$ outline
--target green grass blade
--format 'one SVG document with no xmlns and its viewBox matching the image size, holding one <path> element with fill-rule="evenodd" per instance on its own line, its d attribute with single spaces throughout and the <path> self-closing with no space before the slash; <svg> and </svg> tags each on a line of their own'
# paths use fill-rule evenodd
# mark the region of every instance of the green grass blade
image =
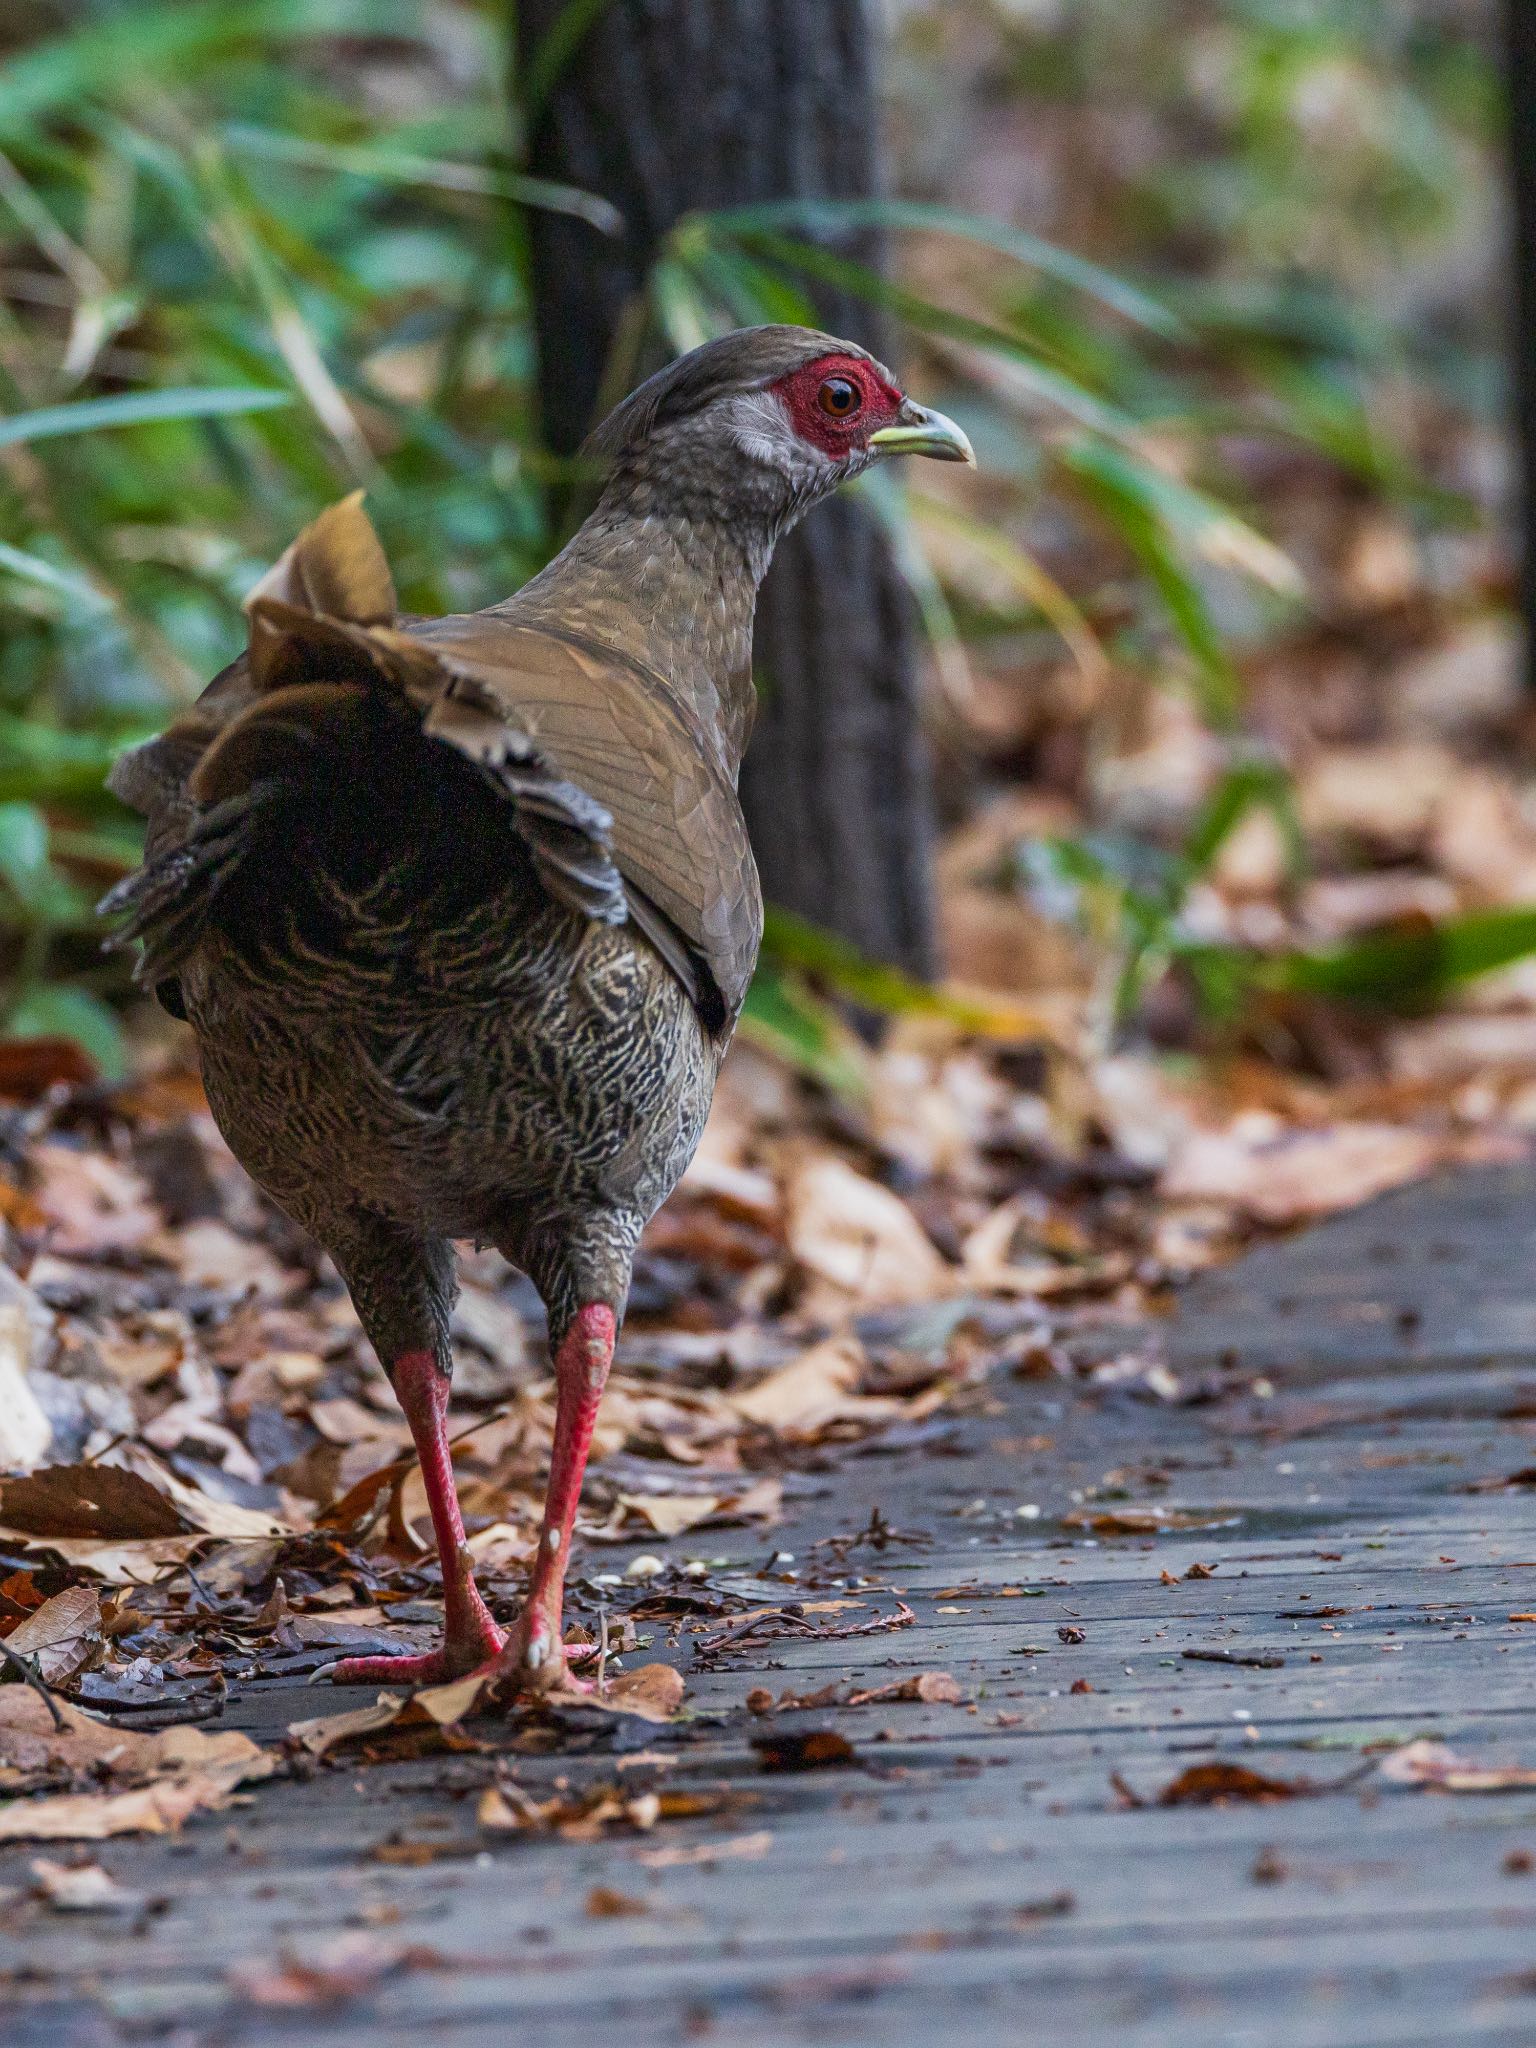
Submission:
<svg viewBox="0 0 1536 2048">
<path fill-rule="evenodd" d="M 623 231 L 623 217 L 608 201 L 570 185 L 470 163 L 400 151 L 334 143 L 233 122 L 220 129 L 222 140 L 231 151 L 388 183 L 508 199 L 518 203 L 583 219 L 603 234 L 615 235 Z"/>
<path fill-rule="evenodd" d="M 1396 1009 L 1430 1002 L 1453 987 L 1536 954 L 1536 906 L 1520 905 L 1468 912 L 1437 924 L 1419 923 L 1367 934 L 1326 951 L 1288 955 L 1264 964 L 1262 984 L 1285 993 L 1313 995 L 1365 1007 Z"/>
<path fill-rule="evenodd" d="M 759 231 L 746 238 L 752 247 L 789 268 L 841 288 L 870 303 L 887 308 L 917 330 L 942 336 L 1007 358 L 1013 377 L 1031 396 L 1063 412 L 1105 437 L 1134 441 L 1139 431 L 1138 422 L 1047 361 L 1027 340 L 994 324 L 949 310 L 885 278 L 867 266 L 813 244 Z"/>
<path fill-rule="evenodd" d="M 0 135 L 13 135 L 93 94 L 141 94 L 150 83 L 182 84 L 209 65 L 266 42 L 295 36 L 386 35 L 419 38 L 423 27 L 420 0 L 172 0 L 172 4 L 136 0 L 133 5 L 100 14 L 50 40 L 8 55 L 0 83 Z"/>
<path fill-rule="evenodd" d="M 1076 444 L 1062 457 L 1065 469 L 1076 476 L 1085 496 L 1141 565 L 1159 595 L 1170 620 L 1194 661 L 1204 714 L 1218 727 L 1231 727 L 1242 696 L 1240 682 L 1205 598 L 1158 512 L 1138 487 L 1138 468 L 1104 463 L 1099 458 L 1113 452 L 1097 441 Z"/>
<path fill-rule="evenodd" d="M 525 124 L 531 126 L 547 100 L 550 92 L 573 60 L 583 41 L 613 0 L 567 0 L 567 4 L 531 55 L 516 88 Z"/>
<path fill-rule="evenodd" d="M 185 388 L 115 395 L 42 408 L 0 419 L 0 448 L 49 438 L 172 420 L 222 418 L 272 410 L 293 403 L 292 394 L 278 390 Z"/>
<path fill-rule="evenodd" d="M 1096 299 L 1124 317 L 1169 339 L 1187 338 L 1187 329 L 1173 312 L 1150 295 L 1085 258 L 1008 224 L 939 204 L 896 199 L 789 199 L 714 212 L 707 218 L 724 233 L 747 235 L 793 226 L 811 234 L 855 231 L 861 228 L 941 232 L 982 245 Z"/>
<path fill-rule="evenodd" d="M 0 542 L 0 570 L 70 598 L 78 605 L 95 610 L 111 609 L 111 601 L 82 577 L 61 569 L 40 557 L 4 542 Z"/>
</svg>

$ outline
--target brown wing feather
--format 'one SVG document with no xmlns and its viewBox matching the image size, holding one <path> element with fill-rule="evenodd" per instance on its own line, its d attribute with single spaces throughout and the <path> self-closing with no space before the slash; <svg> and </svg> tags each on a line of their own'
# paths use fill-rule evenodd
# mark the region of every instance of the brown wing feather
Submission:
<svg viewBox="0 0 1536 2048">
<path fill-rule="evenodd" d="M 170 876 L 207 867 L 186 859 L 212 811 L 227 821 L 229 803 L 323 710 L 324 686 L 370 680 L 399 692 L 420 711 L 424 735 L 456 748 L 506 791 L 551 892 L 597 917 L 632 916 L 681 980 L 709 1025 L 721 1027 L 738 1013 L 755 961 L 763 917 L 757 875 L 733 783 L 711 739 L 662 676 L 584 637 L 518 625 L 506 612 L 382 623 L 394 595 L 374 532 L 355 497 L 331 509 L 297 540 L 249 599 L 252 644 L 162 736 L 124 756 L 112 773 L 111 787 L 151 819 L 146 870 L 116 895 L 119 911 L 168 901 Z M 183 916 L 176 929 L 183 950 L 192 924 Z M 161 973 L 174 948 L 154 953 Z"/>
<path fill-rule="evenodd" d="M 529 734 L 539 750 L 610 813 L 612 857 L 634 896 L 640 894 L 697 957 L 734 1018 L 744 998 L 761 937 L 762 905 L 757 873 L 735 787 L 708 736 L 662 678 L 627 657 L 578 636 L 518 625 L 504 613 L 455 616 L 411 625 L 407 633 L 446 664 L 481 683 L 507 723 Z"/>
</svg>

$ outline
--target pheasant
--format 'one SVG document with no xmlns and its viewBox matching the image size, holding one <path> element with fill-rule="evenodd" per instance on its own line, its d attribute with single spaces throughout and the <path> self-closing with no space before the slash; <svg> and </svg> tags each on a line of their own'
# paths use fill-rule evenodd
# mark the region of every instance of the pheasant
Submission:
<svg viewBox="0 0 1536 2048">
<path fill-rule="evenodd" d="M 120 758 L 110 787 L 149 818 L 145 862 L 102 905 L 140 950 L 134 973 L 195 1030 L 211 1110 L 237 1158 L 277 1205 L 318 1241 L 337 1267 L 413 1432 L 441 1561 L 446 1621 L 441 1646 L 425 1656 L 347 1658 L 330 1671 L 336 1682 L 436 1682 L 485 1668 L 508 1694 L 570 1684 L 561 1626 L 564 1579 L 585 1463 L 643 1229 L 693 1156 L 760 945 L 762 900 L 735 784 L 754 709 L 750 642 L 755 595 L 778 538 L 816 501 L 878 459 L 906 452 L 972 462 L 960 428 L 907 398 L 883 366 L 854 344 L 796 326 L 766 326 L 723 335 L 660 371 L 617 407 L 593 438 L 605 478 L 594 511 L 558 556 L 514 596 L 468 616 L 402 617 L 383 552 L 356 494 L 319 516 L 249 595 L 249 646 L 163 734 Z M 547 1307 L 557 1416 L 546 1500 L 524 1609 L 504 1640 L 473 1579 L 446 1434 L 455 1238 L 493 1244 L 532 1279 Z"/>
</svg>

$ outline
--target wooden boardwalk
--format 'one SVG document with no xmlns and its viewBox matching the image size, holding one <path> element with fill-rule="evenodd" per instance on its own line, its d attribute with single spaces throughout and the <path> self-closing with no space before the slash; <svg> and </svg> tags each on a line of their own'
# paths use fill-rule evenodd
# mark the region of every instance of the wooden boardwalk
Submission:
<svg viewBox="0 0 1536 2048">
<path fill-rule="evenodd" d="M 99 1860 L 153 1905 L 136 1919 L 71 1916 L 11 1897 L 0 1939 L 0 2038 L 13 2048 L 151 2041 L 177 2048 L 428 2041 L 446 2048 L 701 2041 L 735 2047 L 1069 2042 L 1081 2048 L 1416 2048 L 1536 2042 L 1536 1789 L 1450 1794 L 1384 1777 L 1380 1759 L 1415 1737 L 1434 1737 L 1480 1765 L 1536 1764 L 1536 1489 L 1485 1486 L 1536 1465 L 1536 1168 L 1497 1169 L 1414 1188 L 1203 1280 L 1166 1336 L 1171 1365 L 1198 1401 L 1175 1406 L 1050 1378 L 1009 1380 L 991 1405 L 907 1450 L 849 1460 L 792 1501 L 779 1564 L 739 1533 L 702 1539 L 734 1560 L 702 1585 L 746 1600 L 859 1599 L 810 1617 L 824 1628 L 912 1610 L 912 1625 L 859 1638 L 725 1645 L 700 1669 L 691 1624 L 651 1647 L 688 1673 L 694 1717 L 675 1727 L 573 1728 L 553 1752 L 469 1750 L 362 1768 L 342 1756 L 172 1840 L 103 1844 Z M 482 1830 L 476 1804 L 498 1768 L 536 1800 L 602 1783 L 687 1795 L 709 1811 L 582 1839 Z M 871 1688 L 942 1668 L 964 1698 L 750 1714 L 748 1689 L 804 1692 L 847 1678 Z M 1195 1765 L 1252 1771 L 1304 1791 L 1272 1803 L 1161 1804 L 1160 1794 Z M 274 1739 L 292 1718 L 357 1701 L 274 1682 L 247 1692 L 230 1719 Z M 838 1552 L 817 1542 L 862 1529 L 875 1511 L 911 1540 Z M 807 1758 L 806 1732 L 844 1737 L 848 1751 L 818 1769 L 764 1768 Z M 29 1851 L 0 1858 L 0 1886 L 26 1887 Z"/>
</svg>

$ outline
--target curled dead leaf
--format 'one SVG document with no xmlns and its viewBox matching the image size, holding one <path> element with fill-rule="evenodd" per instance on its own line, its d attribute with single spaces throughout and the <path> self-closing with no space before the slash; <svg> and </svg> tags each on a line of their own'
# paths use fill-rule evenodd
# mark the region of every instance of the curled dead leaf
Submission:
<svg viewBox="0 0 1536 2048">
<path fill-rule="evenodd" d="M 840 1420 L 870 1424 L 890 1420 L 902 1412 L 903 1403 L 896 1398 L 864 1396 L 856 1392 L 868 1363 L 862 1346 L 853 1336 L 837 1336 L 819 1343 L 769 1374 L 746 1391 L 730 1397 L 737 1413 L 783 1436 L 801 1440 L 812 1439 Z"/>
<path fill-rule="evenodd" d="M 151 1735 L 111 1726 L 63 1702 L 48 1702 L 28 1688 L 0 1688 L 0 1762 L 12 1783 L 43 1782 L 60 1768 L 74 1775 L 89 1771 L 124 1789 L 14 1799 L 0 1808 L 0 1840 L 101 1839 L 127 1832 L 164 1833 L 176 1830 L 191 1813 L 221 1807 L 237 1785 L 271 1775 L 276 1760 L 239 1731 L 207 1732 L 193 1725 L 175 1725 Z"/>
<path fill-rule="evenodd" d="M 749 1738 L 750 1746 L 758 1756 L 760 1767 L 767 1772 L 790 1772 L 849 1767 L 859 1763 L 857 1753 L 848 1739 L 836 1731 L 823 1729 L 756 1734 Z"/>
<path fill-rule="evenodd" d="M 911 1211 L 893 1192 L 862 1176 L 833 1153 L 802 1152 L 791 1159 L 785 1185 L 787 1236 L 791 1253 L 804 1268 L 857 1302 L 890 1304 L 925 1301 L 948 1291 L 951 1271 Z"/>
<path fill-rule="evenodd" d="M 5 1638 L 7 1649 L 17 1656 L 26 1657 L 45 1684 L 55 1685 L 78 1674 L 99 1658 L 104 1638 L 100 1597 L 93 1587 L 75 1586 L 64 1589 L 28 1615 Z"/>
<path fill-rule="evenodd" d="M 637 1851 L 636 1860 L 647 1869 L 662 1869 L 699 1865 L 708 1866 L 724 1861 L 759 1860 L 768 1854 L 773 1842 L 772 1832 L 764 1830 L 725 1839 L 719 1843 L 667 1846 L 651 1851 Z"/>
<path fill-rule="evenodd" d="M 1152 1803 L 1160 1806 L 1219 1805 L 1234 1803 L 1270 1803 L 1305 1795 L 1319 1789 L 1306 1780 L 1290 1781 L 1263 1775 L 1244 1765 L 1226 1761 L 1213 1761 L 1189 1766 L 1159 1791 Z M 1118 1780 L 1115 1788 L 1126 1803 L 1139 1806 L 1149 1804 Z"/>
<path fill-rule="evenodd" d="M 143 1896 L 122 1886 L 104 1869 L 96 1863 L 67 1865 L 40 1858 L 32 1860 L 30 1870 L 38 1895 L 56 1910 L 71 1912 L 101 1912 L 118 1913 L 139 1911 L 145 1904 Z"/>
<path fill-rule="evenodd" d="M 1389 1782 L 1431 1788 L 1452 1793 L 1485 1793 L 1536 1788 L 1536 1768 L 1528 1766 L 1482 1766 L 1454 1752 L 1446 1743 L 1422 1737 L 1397 1749 L 1378 1763 L 1378 1774 Z"/>
</svg>

